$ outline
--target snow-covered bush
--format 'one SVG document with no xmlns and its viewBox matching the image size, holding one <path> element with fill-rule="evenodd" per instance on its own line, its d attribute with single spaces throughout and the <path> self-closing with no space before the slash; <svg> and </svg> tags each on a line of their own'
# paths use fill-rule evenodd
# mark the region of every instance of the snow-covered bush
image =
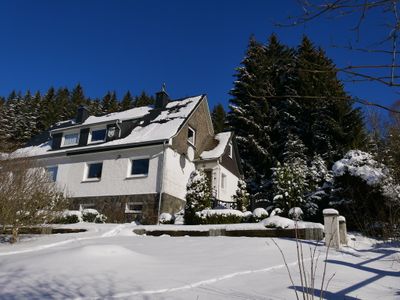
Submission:
<svg viewBox="0 0 400 300">
<path fill-rule="evenodd" d="M 263 208 L 258 208 L 254 209 L 253 213 L 253 217 L 256 222 L 257 222 L 267 217 L 268 217 L 268 212 Z"/>
<path fill-rule="evenodd" d="M 282 211 L 280 208 L 275 208 L 271 211 L 270 216 L 279 215 L 283 212 Z"/>
<path fill-rule="evenodd" d="M 287 218 L 282 217 L 278 216 L 271 216 L 267 218 L 266 218 L 259 222 L 262 224 L 267 228 L 276 228 L 281 229 L 292 228 L 296 227 L 293 225 L 295 224 L 294 221 Z"/>
<path fill-rule="evenodd" d="M 196 170 L 191 173 L 187 187 L 185 210 L 185 224 L 196 224 L 196 212 L 201 211 L 207 208 L 211 208 L 212 194 L 208 180 L 205 174 L 202 170 Z"/>
<path fill-rule="evenodd" d="M 347 225 L 351 228 L 356 228 L 368 234 L 374 235 L 391 234 L 390 232 L 399 226 L 400 215 L 400 186 L 394 182 L 393 178 L 389 169 L 383 164 L 378 162 L 368 153 L 358 150 L 350 150 L 344 157 L 333 165 L 334 184 L 331 199 L 331 204 L 336 206 L 342 214 L 346 215 Z"/>
<path fill-rule="evenodd" d="M 174 223 L 174 219 L 173 216 L 169 213 L 163 212 L 165 213 L 161 213 L 159 219 L 159 223 L 162 224 L 172 224 Z"/>
<path fill-rule="evenodd" d="M 64 211 L 55 218 L 52 221 L 53 224 L 71 224 L 80 222 L 101 223 L 105 223 L 107 219 L 104 215 L 100 213 L 95 209 L 83 209 L 79 210 L 66 210 Z"/>
<path fill-rule="evenodd" d="M 63 212 L 58 214 L 57 215 L 51 222 L 51 223 L 56 224 L 72 224 L 80 222 L 82 222 L 82 215 L 81 211 L 77 210 L 67 210 Z"/>
<path fill-rule="evenodd" d="M 300 220 L 302 218 L 303 214 L 303 212 L 301 208 L 297 207 L 294 207 L 290 209 L 288 213 L 289 217 L 294 220 Z"/>
<path fill-rule="evenodd" d="M 290 208 L 297 206 L 304 206 L 305 202 L 304 199 L 304 195 L 307 188 L 307 164 L 301 159 L 283 163 L 282 165 L 278 163 L 277 167 L 273 169 L 273 176 L 274 190 L 273 205 L 282 209 L 287 214 Z"/>
<path fill-rule="evenodd" d="M 253 215 L 251 211 L 247 211 L 243 212 L 243 222 L 247 223 L 252 222 L 253 222 L 254 218 L 253 219 Z"/>
<path fill-rule="evenodd" d="M 241 223 L 243 220 L 243 214 L 242 212 L 238 210 L 228 209 L 206 209 L 199 212 L 196 212 L 196 216 L 198 219 L 198 224 L 224 224 Z"/>
<path fill-rule="evenodd" d="M 247 191 L 247 189 L 246 184 L 244 180 L 240 179 L 238 182 L 238 187 L 236 191 L 236 194 L 232 197 L 235 202 L 236 202 L 237 208 L 239 210 L 243 212 L 247 210 L 247 206 L 249 205 L 249 194 Z"/>
</svg>

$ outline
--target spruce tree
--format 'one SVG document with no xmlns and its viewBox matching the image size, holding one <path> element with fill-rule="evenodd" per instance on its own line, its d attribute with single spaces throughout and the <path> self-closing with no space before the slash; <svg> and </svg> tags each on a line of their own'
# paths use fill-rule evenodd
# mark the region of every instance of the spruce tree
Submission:
<svg viewBox="0 0 400 300">
<path fill-rule="evenodd" d="M 226 121 L 227 123 L 226 117 L 226 113 L 222 104 L 218 103 L 219 104 L 215 105 L 211 114 L 214 130 L 215 133 L 219 133 L 225 130 L 227 126 Z"/>
<path fill-rule="evenodd" d="M 103 113 L 110 113 L 118 111 L 118 102 L 116 96 L 116 94 L 117 93 L 108 91 L 106 95 L 103 97 L 102 102 L 102 109 Z"/>
<path fill-rule="evenodd" d="M 302 42 L 298 48 L 297 53 L 294 81 L 292 90 L 295 97 L 294 99 L 299 105 L 296 118 L 298 122 L 298 131 L 304 143 L 309 150 L 309 154 L 316 153 L 321 155 L 327 160 L 330 165 L 350 149 L 362 146 L 365 142 L 365 136 L 363 128 L 363 122 L 361 114 L 359 110 L 353 108 L 353 102 L 344 90 L 343 85 L 337 77 L 336 67 L 331 60 L 327 57 L 322 49 L 317 49 L 307 37 L 303 37 Z"/>
<path fill-rule="evenodd" d="M 135 98 L 134 106 L 137 107 L 152 105 L 153 105 L 155 101 L 153 97 L 151 96 L 149 96 L 143 91 L 140 95 Z"/>
<path fill-rule="evenodd" d="M 230 101 L 231 112 L 228 117 L 229 124 L 236 134 L 245 177 L 253 198 L 265 199 L 268 188 L 267 184 L 271 174 L 270 169 L 276 162 L 276 155 L 282 151 L 273 149 L 275 139 L 281 138 L 281 133 L 276 131 L 276 126 L 279 121 L 277 113 L 278 109 L 281 105 L 282 97 L 287 94 L 286 83 L 290 78 L 291 68 L 294 58 L 292 50 L 280 44 L 275 35 L 271 35 L 267 46 L 258 43 L 254 38 L 251 38 L 242 66 L 237 69 L 235 85 L 231 92 L 233 97 Z"/>
<path fill-rule="evenodd" d="M 70 97 L 71 104 L 69 108 L 68 114 L 68 118 L 72 118 L 76 117 L 77 109 L 82 105 L 86 105 L 87 103 L 86 96 L 85 98 L 84 92 L 82 86 L 78 83 L 72 91 L 71 94 L 71 99 Z"/>
<path fill-rule="evenodd" d="M 127 110 L 132 108 L 133 106 L 134 99 L 133 98 L 131 95 L 130 91 L 127 91 L 127 92 L 124 96 L 121 102 L 121 111 Z"/>
</svg>

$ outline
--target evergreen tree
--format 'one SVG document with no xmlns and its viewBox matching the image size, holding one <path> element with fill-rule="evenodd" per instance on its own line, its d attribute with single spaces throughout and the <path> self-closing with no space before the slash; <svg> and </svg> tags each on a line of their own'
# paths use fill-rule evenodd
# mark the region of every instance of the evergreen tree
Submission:
<svg viewBox="0 0 400 300">
<path fill-rule="evenodd" d="M 346 93 L 342 84 L 337 77 L 336 67 L 331 60 L 327 57 L 322 49 L 316 49 L 310 40 L 306 37 L 304 37 L 301 44 L 298 48 L 296 62 L 296 73 L 292 91 L 297 98 L 293 100 L 299 103 L 296 118 L 298 122 L 298 131 L 310 154 L 315 153 L 322 155 L 330 165 L 336 160 L 349 150 L 353 148 L 358 148 L 365 143 L 365 137 L 363 120 L 359 110 L 353 108 L 353 101 Z"/>
<path fill-rule="evenodd" d="M 235 194 L 232 198 L 236 203 L 238 211 L 239 210 L 243 212 L 247 210 L 247 208 L 249 205 L 249 194 L 247 191 L 247 189 L 245 181 L 241 179 L 239 179 L 238 183 L 238 187 Z"/>
<path fill-rule="evenodd" d="M 127 92 L 124 96 L 121 102 L 121 111 L 127 110 L 132 108 L 133 106 L 134 100 L 129 91 L 127 91 Z"/>
<path fill-rule="evenodd" d="M 72 119 L 73 118 L 76 116 L 77 110 L 81 105 L 86 105 L 87 101 L 85 97 L 84 92 L 82 86 L 78 83 L 72 91 L 71 94 L 71 104 L 69 108 L 68 115 L 67 117 Z"/>
<path fill-rule="evenodd" d="M 110 113 L 118 111 L 118 103 L 115 92 L 110 92 L 110 91 L 103 97 L 102 102 L 102 107 L 103 113 Z"/>
<path fill-rule="evenodd" d="M 70 100 L 70 93 L 67 87 L 63 88 L 59 88 L 55 94 L 54 99 L 54 118 L 51 119 L 50 125 L 52 125 L 60 121 L 68 120 L 71 116 L 71 113 L 73 109 L 72 107 L 72 103 Z"/>
<path fill-rule="evenodd" d="M 266 47 L 251 38 L 242 66 L 237 69 L 235 85 L 230 94 L 234 97 L 230 101 L 231 112 L 228 117 L 230 125 L 236 134 L 245 177 L 252 195 L 254 199 L 262 199 L 267 197 L 268 183 L 271 174 L 270 169 L 276 164 L 277 154 L 281 153 L 281 149 L 274 149 L 276 143 L 280 145 L 281 133 L 276 130 L 279 119 L 277 113 L 281 105 L 282 99 L 287 93 L 287 88 L 286 84 L 289 80 L 294 59 L 293 51 L 279 43 L 275 35 L 272 35 Z"/>
<path fill-rule="evenodd" d="M 50 87 L 47 92 L 42 99 L 40 105 L 39 104 L 38 129 L 41 131 L 47 130 L 51 125 L 53 125 L 55 118 L 54 114 L 55 106 L 55 91 L 54 87 Z"/>
<path fill-rule="evenodd" d="M 193 224 L 197 223 L 196 212 L 198 212 L 211 207 L 212 193 L 208 180 L 205 174 L 202 170 L 196 170 L 191 173 L 187 187 L 186 201 L 185 208 L 185 215 L 184 213 L 185 224 Z"/>
<path fill-rule="evenodd" d="M 156 102 L 152 96 L 149 96 L 143 91 L 140 95 L 135 98 L 134 106 L 137 107 L 152 105 Z"/>
<path fill-rule="evenodd" d="M 213 123 L 215 133 L 219 133 L 225 130 L 227 126 L 226 121 L 227 123 L 226 117 L 226 113 L 222 104 L 218 103 L 219 104 L 215 105 L 211 114 L 211 116 Z"/>
</svg>

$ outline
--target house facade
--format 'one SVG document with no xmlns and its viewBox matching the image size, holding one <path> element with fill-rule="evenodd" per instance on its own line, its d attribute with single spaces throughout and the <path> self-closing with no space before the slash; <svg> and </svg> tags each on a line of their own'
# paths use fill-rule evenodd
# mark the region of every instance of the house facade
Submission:
<svg viewBox="0 0 400 300">
<path fill-rule="evenodd" d="M 56 124 L 49 131 L 34 139 L 27 147 L 17 150 L 14 154 L 32 157 L 48 170 L 51 177 L 71 200 L 71 209 L 94 208 L 105 214 L 112 221 L 129 221 L 136 220 L 149 224 L 156 223 L 160 213 L 164 212 L 175 213 L 183 209 L 185 203 L 186 187 L 191 173 L 197 169 L 203 169 L 207 175 L 215 197 L 219 203 L 229 207 L 233 203 L 232 196 L 236 191 L 241 172 L 238 153 L 234 136 L 231 132 L 225 132 L 215 135 L 213 129 L 206 95 L 202 95 L 171 101 L 165 91 L 156 94 L 155 106 L 141 107 L 97 117 L 89 115 L 85 108 L 79 108 L 76 119 Z"/>
</svg>

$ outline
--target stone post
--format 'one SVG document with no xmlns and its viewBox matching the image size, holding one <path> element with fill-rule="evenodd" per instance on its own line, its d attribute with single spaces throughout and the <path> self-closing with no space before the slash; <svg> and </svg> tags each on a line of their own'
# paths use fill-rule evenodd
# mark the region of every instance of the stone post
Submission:
<svg viewBox="0 0 400 300">
<path fill-rule="evenodd" d="M 324 221 L 325 243 L 325 245 L 331 248 L 339 249 L 340 247 L 339 223 L 338 219 L 339 215 L 338 211 L 334 209 L 323 209 Z"/>
<path fill-rule="evenodd" d="M 347 245 L 347 233 L 346 220 L 344 216 L 340 216 L 338 217 L 339 225 L 339 230 L 340 240 L 340 244 L 345 245 Z"/>
</svg>

